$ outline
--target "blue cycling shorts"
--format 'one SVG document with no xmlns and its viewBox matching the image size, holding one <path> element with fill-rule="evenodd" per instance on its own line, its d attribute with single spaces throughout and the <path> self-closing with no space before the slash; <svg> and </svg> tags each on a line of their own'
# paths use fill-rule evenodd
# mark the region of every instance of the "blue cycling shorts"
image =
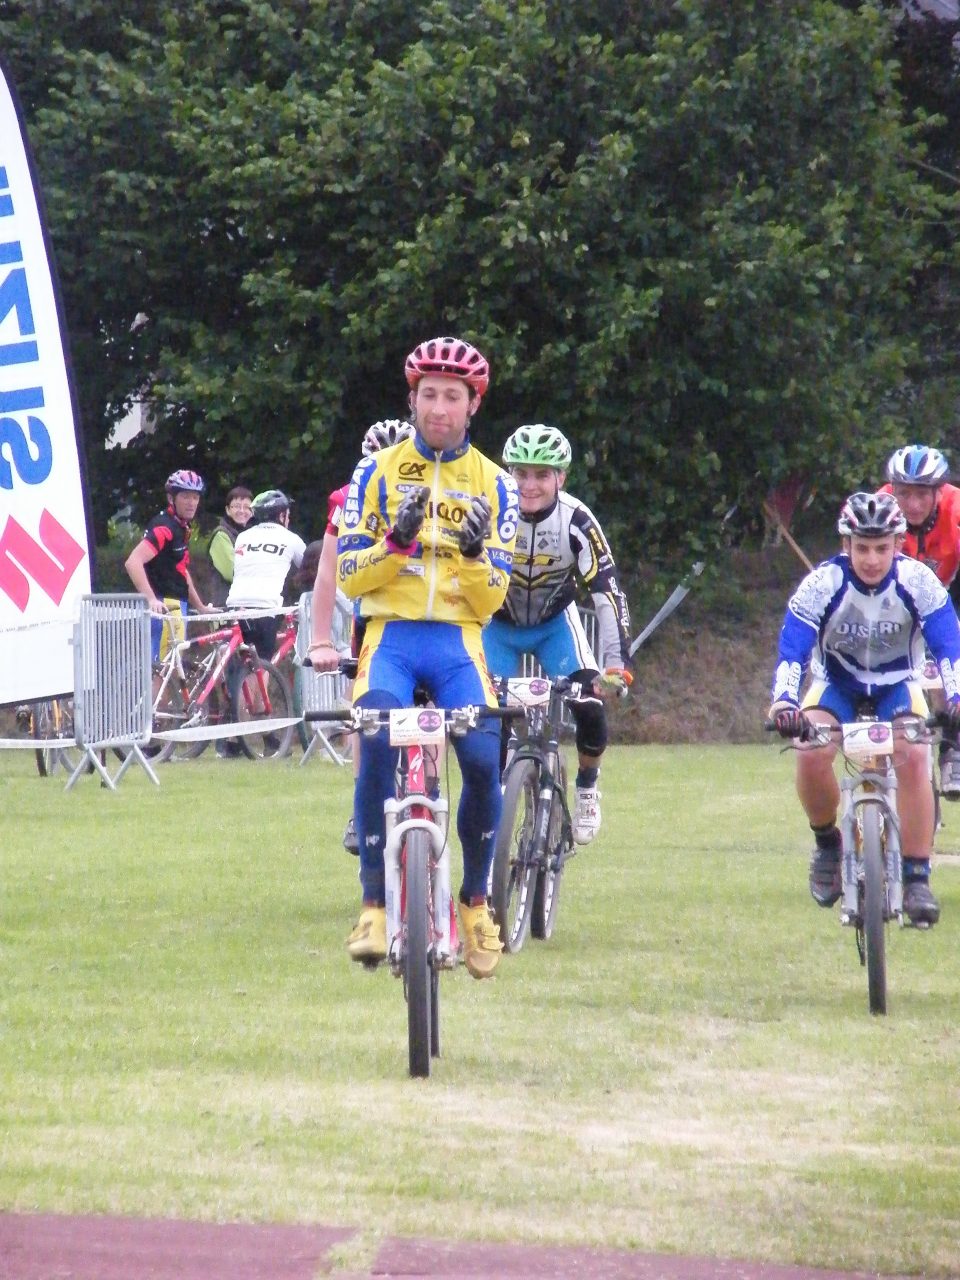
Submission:
<svg viewBox="0 0 960 1280">
<path fill-rule="evenodd" d="M 411 706 L 415 687 L 425 687 L 436 707 L 451 708 L 472 705 L 496 706 L 497 702 L 484 656 L 479 623 L 459 623 L 372 618 L 367 621 L 353 693 L 355 703 L 368 691 L 388 692 L 396 697 L 398 706 Z"/>
<path fill-rule="evenodd" d="M 508 678 L 520 674 L 523 654 L 532 654 L 548 677 L 568 676 L 580 670 L 599 671 L 597 662 L 586 636 L 576 603 L 571 603 L 563 612 L 550 620 L 530 627 L 522 627 L 498 618 L 492 619 L 482 633 L 488 668 L 495 676 Z"/>
<path fill-rule="evenodd" d="M 908 680 L 883 688 L 868 696 L 861 691 L 851 690 L 825 680 L 814 680 L 805 696 L 802 705 L 804 710 L 819 709 L 829 712 L 841 723 L 851 723 L 856 719 L 858 706 L 868 697 L 878 719 L 889 721 L 900 715 L 913 714 L 924 716 L 928 715 L 928 706 L 922 686 L 918 681 Z"/>
</svg>

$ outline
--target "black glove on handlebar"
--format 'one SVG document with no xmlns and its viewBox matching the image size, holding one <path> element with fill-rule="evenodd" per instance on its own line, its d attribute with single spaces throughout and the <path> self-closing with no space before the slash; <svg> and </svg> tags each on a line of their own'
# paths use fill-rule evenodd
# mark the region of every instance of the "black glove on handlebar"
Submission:
<svg viewBox="0 0 960 1280">
<path fill-rule="evenodd" d="M 960 698 L 950 698 L 946 703 L 943 714 L 943 719 L 949 731 L 955 735 L 960 731 Z"/>
<path fill-rule="evenodd" d="M 485 494 L 472 498 L 471 505 L 464 519 L 458 534 L 459 547 L 462 556 L 473 559 L 479 557 L 483 550 L 484 541 L 491 535 L 491 505 Z"/>
<path fill-rule="evenodd" d="M 424 522 L 426 507 L 430 497 L 430 489 L 426 486 L 420 486 L 407 493 L 401 501 L 389 536 L 395 546 L 402 549 L 408 548 L 415 542 Z"/>
<path fill-rule="evenodd" d="M 796 707 L 785 707 L 777 711 L 773 718 L 775 729 L 780 736 L 786 738 L 796 738 L 802 741 L 809 740 L 812 730 L 811 724 L 802 711 Z"/>
</svg>

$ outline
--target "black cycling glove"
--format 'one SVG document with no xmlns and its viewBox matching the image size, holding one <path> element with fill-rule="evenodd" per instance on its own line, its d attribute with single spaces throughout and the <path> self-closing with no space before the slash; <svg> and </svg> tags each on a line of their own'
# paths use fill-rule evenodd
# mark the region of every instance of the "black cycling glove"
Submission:
<svg viewBox="0 0 960 1280">
<path fill-rule="evenodd" d="M 389 536 L 394 545 L 400 549 L 408 548 L 415 542 L 424 522 L 426 507 L 430 497 L 430 489 L 426 486 L 419 486 L 406 494 L 400 503 L 394 523 Z"/>
<path fill-rule="evenodd" d="M 491 506 L 485 494 L 472 498 L 471 505 L 464 519 L 458 534 L 460 552 L 463 557 L 473 559 L 479 557 L 483 550 L 484 541 L 491 535 Z"/>
</svg>

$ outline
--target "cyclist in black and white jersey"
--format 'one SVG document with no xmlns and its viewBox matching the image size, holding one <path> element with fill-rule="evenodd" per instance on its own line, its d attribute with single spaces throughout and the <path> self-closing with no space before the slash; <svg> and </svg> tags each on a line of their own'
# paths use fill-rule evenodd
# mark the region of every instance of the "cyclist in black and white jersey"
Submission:
<svg viewBox="0 0 960 1280">
<path fill-rule="evenodd" d="M 300 566 L 306 547 L 302 538 L 289 529 L 291 499 L 280 490 L 271 489 L 257 495 L 252 501 L 252 521 L 238 536 L 235 545 L 234 577 L 226 602 L 227 608 L 270 609 L 280 610 L 283 604 L 283 589 L 289 570 Z M 269 660 L 275 650 L 281 615 L 242 620 L 241 625 L 245 640 L 253 645 L 262 659 Z"/>
<path fill-rule="evenodd" d="M 484 648 L 490 672 L 504 678 L 518 674 L 523 654 L 532 653 L 548 676 L 569 676 L 595 691 L 572 705 L 579 759 L 573 827 L 574 839 L 582 845 L 591 842 L 601 826 L 599 768 L 608 737 L 605 707 L 600 696 L 601 686 L 622 690 L 632 682 L 629 655 L 629 614 L 627 602 L 617 580 L 614 559 L 600 525 L 587 506 L 562 490 L 572 455 L 570 444 L 557 428 L 540 424 L 520 426 L 504 445 L 503 460 L 517 482 L 520 496 L 520 522 L 506 602 L 484 630 Z M 598 624 L 599 665 L 584 631 L 575 600 L 581 583 L 591 592 Z"/>
</svg>

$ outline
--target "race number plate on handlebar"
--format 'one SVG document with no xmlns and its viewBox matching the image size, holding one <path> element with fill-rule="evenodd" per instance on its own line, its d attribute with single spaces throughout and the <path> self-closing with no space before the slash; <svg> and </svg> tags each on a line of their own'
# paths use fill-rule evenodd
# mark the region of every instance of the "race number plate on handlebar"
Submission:
<svg viewBox="0 0 960 1280">
<path fill-rule="evenodd" d="M 856 759 L 861 759 L 884 755 L 893 755 L 893 727 L 890 722 L 880 721 L 862 721 L 854 723 L 846 723 L 842 726 L 843 746 L 844 755 Z"/>
<path fill-rule="evenodd" d="M 938 689 L 942 689 L 943 685 L 939 669 L 935 660 L 927 656 L 920 670 L 920 682 L 921 688 L 925 690 Z"/>
<path fill-rule="evenodd" d="M 541 677 L 511 677 L 507 682 L 507 706 L 531 707 L 548 705 L 550 698 L 551 683 L 548 679 Z"/>
<path fill-rule="evenodd" d="M 391 745 L 399 747 L 417 744 L 422 745 L 438 744 L 444 742 L 445 732 L 445 718 L 443 712 L 432 708 L 412 708 L 391 709 L 389 716 L 389 736 Z"/>
</svg>

